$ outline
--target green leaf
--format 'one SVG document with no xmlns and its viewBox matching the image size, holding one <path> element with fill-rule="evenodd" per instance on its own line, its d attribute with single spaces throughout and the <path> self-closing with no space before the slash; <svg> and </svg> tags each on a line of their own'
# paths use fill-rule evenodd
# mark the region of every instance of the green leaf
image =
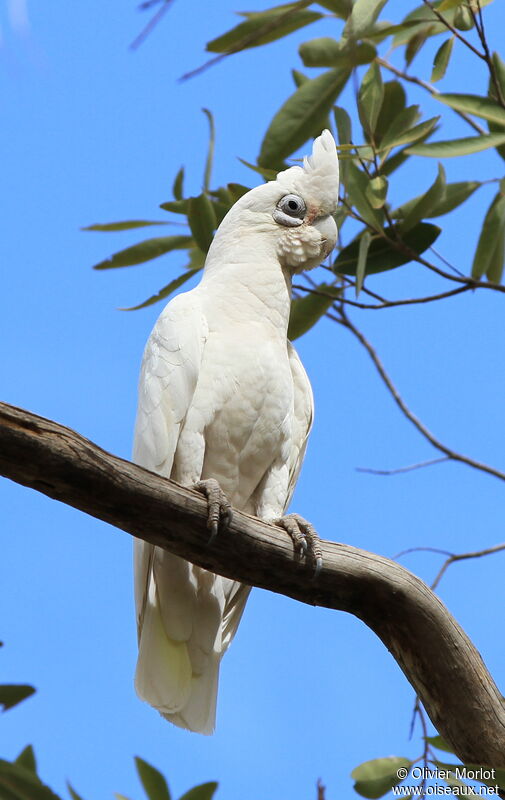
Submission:
<svg viewBox="0 0 505 800">
<path fill-rule="evenodd" d="M 209 191 L 214 156 L 215 142 L 215 126 L 213 116 L 210 110 L 203 108 L 202 110 L 209 122 L 209 138 L 208 149 L 205 168 L 203 186 L 205 192 Z"/>
<path fill-rule="evenodd" d="M 436 179 L 432 185 L 406 213 L 401 224 L 402 233 L 404 233 L 412 228 L 432 211 L 443 197 L 446 185 L 445 170 L 439 162 L 438 169 L 438 174 Z"/>
<path fill-rule="evenodd" d="M 36 690 L 31 685 L 15 684 L 13 685 L 5 684 L 0 686 L 0 706 L 3 706 L 3 710 L 5 711 L 13 707 L 34 694 Z"/>
<path fill-rule="evenodd" d="M 437 735 L 432 737 L 424 737 L 426 742 L 427 742 L 434 747 L 445 752 L 454 753 L 452 748 L 441 735 Z"/>
<path fill-rule="evenodd" d="M 203 193 L 200 196 L 189 198 L 188 207 L 188 221 L 194 240 L 203 252 L 207 252 L 212 242 L 217 221 L 213 205 L 207 194 Z"/>
<path fill-rule="evenodd" d="M 218 786 L 218 782 L 209 782 L 197 786 L 191 789 L 182 796 L 181 796 L 180 800 L 212 800 L 215 792 Z"/>
<path fill-rule="evenodd" d="M 193 277 L 196 273 L 200 271 L 200 268 L 187 270 L 164 287 L 156 294 L 139 304 L 132 307 L 120 308 L 119 310 L 127 311 L 138 310 L 154 304 L 168 297 Z"/>
<path fill-rule="evenodd" d="M 283 37 L 321 18 L 320 13 L 298 8 L 299 3 L 290 3 L 260 12 L 247 13 L 247 20 L 205 45 L 207 50 L 214 53 L 222 53 L 237 52 L 244 49 L 263 45 Z"/>
<path fill-rule="evenodd" d="M 18 764 L 0 760 L 0 797 L 4 800 L 34 800 L 62 800 L 51 789 L 42 783 L 38 777 L 30 770 Z"/>
<path fill-rule="evenodd" d="M 461 790 L 457 794 L 460 796 L 470 797 L 473 796 L 477 797 L 478 796 L 474 789 L 464 782 L 454 777 L 447 776 L 443 778 L 444 782 L 450 787 L 457 788 Z M 456 792 L 453 793 L 456 794 Z"/>
<path fill-rule="evenodd" d="M 393 39 L 393 47 L 397 47 L 405 44 L 416 30 L 415 27 L 409 28 L 410 23 L 417 23 L 418 28 L 429 24 L 431 28 L 429 35 L 431 36 L 443 33 L 447 33 L 447 26 L 443 23 L 439 22 L 431 10 L 426 4 L 423 3 L 412 11 L 408 13 L 402 22 L 400 29 Z M 450 24 L 454 24 L 454 21 L 457 8 L 443 5 L 446 0 L 438 0 L 432 3 L 433 7 L 438 10 L 443 12 L 443 16 Z M 481 7 L 486 6 L 494 0 L 480 0 Z"/>
<path fill-rule="evenodd" d="M 387 194 L 388 186 L 388 181 L 384 176 L 380 175 L 371 179 L 366 189 L 366 196 L 370 204 L 374 208 L 383 208 Z"/>
<path fill-rule="evenodd" d="M 464 6 L 460 6 L 456 10 L 454 17 L 454 27 L 459 30 L 464 31 L 471 30 L 474 26 L 474 20 L 469 8 Z"/>
<path fill-rule="evenodd" d="M 395 786 L 399 784 L 403 779 L 398 777 L 397 772 L 401 768 L 409 771 L 412 763 L 409 759 L 391 756 L 389 757 L 376 759 L 365 762 L 357 767 L 352 771 L 351 776 L 355 781 L 354 789 L 360 795 L 367 798 L 379 798 L 383 796 Z"/>
<path fill-rule="evenodd" d="M 67 780 L 67 788 L 72 799 L 73 800 L 83 800 L 83 799 L 75 790 Z"/>
<path fill-rule="evenodd" d="M 172 800 L 167 783 L 163 775 L 156 769 L 139 757 L 135 757 L 136 768 L 143 787 L 149 800 Z"/>
<path fill-rule="evenodd" d="M 156 258 L 174 250 L 189 248 L 193 242 L 190 236 L 180 236 L 172 236 L 160 237 L 149 239 L 127 248 L 118 252 L 109 258 L 93 266 L 93 268 L 99 270 L 137 265 Z"/>
<path fill-rule="evenodd" d="M 184 171 L 184 167 L 181 167 L 177 173 L 173 184 L 172 191 L 175 200 L 182 200 L 183 198 Z"/>
<path fill-rule="evenodd" d="M 440 158 L 453 157 L 467 155 L 505 144 L 505 133 L 501 134 L 490 134 L 445 141 L 441 141 L 415 145 L 406 149 L 406 154 Z"/>
<path fill-rule="evenodd" d="M 505 128 L 505 110 L 497 102 L 490 98 L 467 94 L 454 94 L 438 94 L 434 95 L 435 99 L 456 110 L 477 116 L 485 119 Z"/>
<path fill-rule="evenodd" d="M 415 30 L 409 39 L 404 53 L 405 63 L 408 68 L 417 54 L 421 49 L 432 32 L 433 25 L 427 25 Z"/>
<path fill-rule="evenodd" d="M 348 18 L 342 34 L 343 38 L 354 40 L 362 38 L 372 29 L 379 15 L 387 0 L 356 0 L 353 6 L 351 14 Z"/>
<path fill-rule="evenodd" d="M 428 26 L 430 27 L 429 35 L 431 36 L 447 32 L 447 27 L 437 19 L 431 10 L 424 3 L 412 11 L 409 12 L 402 22 L 399 31 L 395 35 L 393 39 L 393 47 L 405 45 L 410 39 L 414 35 Z M 445 19 L 452 24 L 454 19 L 454 10 L 450 10 L 444 13 Z M 434 2 L 433 7 L 438 9 L 442 3 L 440 2 Z M 411 27 L 408 23 L 417 23 L 417 26 Z"/>
<path fill-rule="evenodd" d="M 347 111 L 343 108 L 339 107 L 334 107 L 334 115 L 337 128 L 338 140 L 341 145 L 350 144 L 352 140 L 352 128 L 351 119 Z"/>
<path fill-rule="evenodd" d="M 369 183 L 369 179 L 367 175 L 356 166 L 354 162 L 350 161 L 347 170 L 347 180 L 345 187 L 351 201 L 358 211 L 360 215 L 373 229 L 378 231 L 382 230 L 382 218 L 379 210 L 372 207 L 368 199 L 366 194 Z"/>
<path fill-rule="evenodd" d="M 402 130 L 403 125 L 408 116 L 407 114 L 400 114 L 396 124 L 392 125 L 385 135 L 380 147 L 380 152 L 391 149 L 395 147 L 411 143 L 423 138 L 423 139 L 430 135 L 434 130 L 440 117 L 431 118 L 417 125 Z M 408 153 L 411 151 L 407 150 L 404 152 Z M 405 112 L 409 111 L 408 107 Z"/>
<path fill-rule="evenodd" d="M 359 116 L 365 132 L 369 140 L 373 140 L 374 133 L 384 97 L 384 89 L 380 67 L 375 61 L 367 71 L 364 76 L 358 94 L 358 108 Z"/>
<path fill-rule="evenodd" d="M 492 61 L 496 78 L 502 94 L 505 98 L 505 64 L 500 57 L 498 53 L 493 53 L 492 57 Z M 491 99 L 495 100 L 497 99 L 496 88 L 491 76 L 489 80 L 488 94 Z M 502 126 L 489 121 L 487 122 L 490 132 L 502 132 Z M 497 147 L 497 151 L 501 157 L 501 158 L 505 160 L 505 145 Z"/>
<path fill-rule="evenodd" d="M 301 44 L 299 48 L 299 53 L 305 66 L 312 67 L 334 67 L 338 66 L 350 68 L 363 64 L 369 63 L 376 57 L 376 49 L 370 43 L 364 42 L 356 45 L 342 40 L 338 41 L 329 37 L 321 37 L 313 39 Z"/>
<path fill-rule="evenodd" d="M 186 215 L 187 214 L 188 200 L 186 199 L 179 199 L 181 200 L 168 201 L 160 204 L 160 208 L 164 210 L 169 211 L 175 213 Z"/>
<path fill-rule="evenodd" d="M 185 268 L 188 270 L 199 270 L 203 268 L 205 264 L 206 258 L 206 254 L 202 252 L 200 248 L 196 247 L 191 247 L 188 252 L 189 258 L 189 262 L 187 263 Z"/>
<path fill-rule="evenodd" d="M 235 202 L 248 192 L 250 191 L 250 188 L 240 184 L 236 183 L 228 183 L 228 189 L 232 197 L 233 202 Z"/>
<path fill-rule="evenodd" d="M 171 223 L 164 221 L 128 220 L 130 221 L 117 222 L 102 224 L 95 224 L 81 228 L 82 231 L 98 231 L 102 232 L 121 231 L 139 228 L 149 226 L 166 225 Z"/>
<path fill-rule="evenodd" d="M 322 294 L 309 293 L 303 297 L 294 299 L 291 304 L 290 316 L 288 330 L 288 339 L 293 341 L 303 335 L 315 325 L 318 320 L 322 317 L 331 306 L 333 302 L 337 299 L 340 289 L 326 284 L 322 284 L 315 288 Z M 325 292 L 328 296 L 324 296 Z"/>
<path fill-rule="evenodd" d="M 490 270 L 496 279 L 497 274 L 500 279 L 503 266 L 503 233 L 505 226 L 505 196 L 498 193 L 494 198 L 486 214 L 478 242 L 472 266 L 472 278 L 479 279 Z"/>
<path fill-rule="evenodd" d="M 401 83 L 395 79 L 384 83 L 384 94 L 381 108 L 375 128 L 375 141 L 378 146 L 387 130 L 404 110 L 406 103 L 406 98 L 405 91 Z"/>
<path fill-rule="evenodd" d="M 463 2 L 467 2 L 467 0 L 443 0 L 439 5 L 438 10 L 442 12 L 450 9 L 454 9 L 463 4 Z"/>
<path fill-rule="evenodd" d="M 241 158 L 237 159 L 247 167 L 252 170 L 256 173 L 259 174 L 268 181 L 276 179 L 277 174 L 277 170 L 268 169 L 257 165 L 252 164 Z"/>
<path fill-rule="evenodd" d="M 482 184 L 477 181 L 465 181 L 446 184 L 444 193 L 438 202 L 425 214 L 425 218 L 434 218 L 448 213 L 466 201 Z M 412 208 L 425 196 L 423 195 L 418 195 L 392 212 L 392 217 L 397 218 L 403 218 L 407 216 Z"/>
<path fill-rule="evenodd" d="M 352 139 L 352 125 L 350 117 L 346 110 L 340 107 L 334 107 L 334 116 L 337 129 L 337 134 L 340 145 L 346 145 L 351 143 Z M 347 166 L 348 164 L 347 160 L 340 160 L 340 165 L 341 179 L 344 186 L 346 185 L 348 178 Z"/>
<path fill-rule="evenodd" d="M 408 263 L 412 260 L 411 255 L 395 246 L 382 236 L 373 236 L 370 245 L 367 257 L 367 274 L 374 274 L 393 269 Z M 402 236 L 402 241 L 408 249 L 420 255 L 433 244 L 441 232 L 440 228 L 430 223 L 422 222 Z M 337 274 L 355 275 L 359 256 L 360 236 L 342 250 L 336 258 L 332 268 Z M 395 225 L 391 228 L 386 228 L 385 232 L 390 240 L 394 241 L 401 233 L 399 225 Z"/>
<path fill-rule="evenodd" d="M 453 48 L 455 38 L 453 35 L 443 43 L 437 51 L 434 60 L 431 78 L 431 82 L 434 83 L 442 79 L 445 75 L 449 63 Z"/>
<path fill-rule="evenodd" d="M 317 0 L 318 4 L 319 5 L 331 11 L 340 18 L 347 19 L 352 10 L 353 0 Z"/>
<path fill-rule="evenodd" d="M 17 757 L 13 763 L 37 775 L 37 768 L 35 756 L 33 748 L 31 745 L 27 745 L 21 752 Z"/>
<path fill-rule="evenodd" d="M 380 22 L 375 24 L 374 28 L 367 33 L 367 39 L 381 42 L 388 37 L 417 26 L 419 23 L 415 21 L 408 22 L 404 22 L 400 24 L 391 24 L 387 22 Z"/>
<path fill-rule="evenodd" d="M 417 104 L 399 109 L 397 114 L 392 115 L 390 123 L 383 133 L 383 140 L 380 145 L 383 148 L 396 146 L 395 141 L 408 130 L 412 129 L 420 118 L 419 107 Z M 391 146 L 389 143 L 391 140 Z"/>
<path fill-rule="evenodd" d="M 505 255 L 505 227 L 503 224 L 497 236 L 494 251 L 489 263 L 486 273 L 487 279 L 491 282 L 499 284 L 501 281 L 503 276 Z"/>
<path fill-rule="evenodd" d="M 365 231 L 359 240 L 359 244 L 358 257 L 356 271 L 355 294 L 356 298 L 358 297 L 361 290 L 366 272 L 367 257 L 372 237 L 369 231 Z"/>
<path fill-rule="evenodd" d="M 258 160 L 259 166 L 272 168 L 304 144 L 310 137 L 318 134 L 322 129 L 327 115 L 346 83 L 350 74 L 348 70 L 332 70 L 305 82 L 287 100 L 272 120 L 263 140 Z"/>
</svg>

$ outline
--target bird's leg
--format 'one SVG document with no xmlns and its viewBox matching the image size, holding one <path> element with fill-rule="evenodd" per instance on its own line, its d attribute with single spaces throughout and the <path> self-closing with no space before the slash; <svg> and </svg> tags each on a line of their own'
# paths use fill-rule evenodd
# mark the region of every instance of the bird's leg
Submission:
<svg viewBox="0 0 505 800">
<path fill-rule="evenodd" d="M 292 513 L 273 520 L 273 524 L 286 530 L 292 540 L 296 552 L 302 556 L 310 556 L 315 566 L 315 578 L 319 573 L 322 566 L 322 553 L 320 539 L 313 525 L 296 513 Z"/>
<path fill-rule="evenodd" d="M 212 478 L 201 480 L 193 484 L 192 488 L 205 495 L 208 505 L 208 513 L 207 526 L 211 533 L 209 544 L 211 543 L 217 534 L 220 524 L 222 529 L 228 528 L 232 518 L 232 507 L 225 494 L 221 489 L 217 480 Z"/>
</svg>

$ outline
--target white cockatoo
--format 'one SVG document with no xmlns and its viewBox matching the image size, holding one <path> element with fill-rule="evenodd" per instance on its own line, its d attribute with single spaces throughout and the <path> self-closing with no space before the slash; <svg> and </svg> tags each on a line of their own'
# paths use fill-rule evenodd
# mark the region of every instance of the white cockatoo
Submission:
<svg viewBox="0 0 505 800">
<path fill-rule="evenodd" d="M 304 159 L 303 166 L 294 166 L 278 174 L 276 179 L 249 191 L 237 201 L 220 224 L 208 253 L 200 285 L 173 298 L 162 312 L 147 343 L 142 364 L 134 446 L 134 461 L 183 485 L 196 488 L 207 496 L 211 534 L 230 520 L 231 506 L 286 528 L 298 550 L 307 545 L 317 557 L 316 535 L 312 527 L 297 515 L 282 516 L 290 500 L 300 470 L 313 415 L 313 401 L 310 383 L 296 352 L 287 338 L 293 274 L 318 266 L 336 244 L 337 230 L 333 215 L 337 208 L 339 173 L 335 141 L 327 129 L 314 142 L 312 155 Z M 219 664 L 236 631 L 251 587 L 211 573 L 142 540 L 135 540 L 135 588 L 139 649 L 135 681 L 137 693 L 171 722 L 193 731 L 208 734 L 214 731 Z"/>
</svg>

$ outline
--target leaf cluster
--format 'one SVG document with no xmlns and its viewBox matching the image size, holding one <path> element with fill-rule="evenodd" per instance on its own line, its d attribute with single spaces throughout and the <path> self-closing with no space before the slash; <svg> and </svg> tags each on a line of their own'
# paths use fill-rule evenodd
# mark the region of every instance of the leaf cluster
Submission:
<svg viewBox="0 0 505 800">
<path fill-rule="evenodd" d="M 290 335 L 295 338 L 310 329 L 338 297 L 343 298 L 350 283 L 341 277 L 350 275 L 357 296 L 369 275 L 400 268 L 413 261 L 424 263 L 423 256 L 441 234 L 441 228 L 432 222 L 462 206 L 483 183 L 473 178 L 448 182 L 441 162 L 433 184 L 395 208 L 390 199 L 399 168 L 412 159 L 464 157 L 490 149 L 498 155 L 497 189 L 485 216 L 475 250 L 468 281 L 502 282 L 505 248 L 505 180 L 501 180 L 500 160 L 505 158 L 505 65 L 498 54 L 489 57 L 489 81 L 480 95 L 438 91 L 433 85 L 450 75 L 451 58 L 457 47 L 474 47 L 463 36 L 478 24 L 477 5 L 459 0 L 439 0 L 431 5 L 422 3 L 394 23 L 381 18 L 388 0 L 300 0 L 257 12 L 242 12 L 239 24 L 207 44 L 207 51 L 224 56 L 263 46 L 325 19 L 329 35 L 307 40 L 298 49 L 304 67 L 319 70 L 315 77 L 293 69 L 294 90 L 270 120 L 262 139 L 256 165 L 240 160 L 267 181 L 287 166 L 287 160 L 327 126 L 335 131 L 342 170 L 342 203 L 336 217 L 340 232 L 338 251 L 331 266 L 333 277 L 312 287 L 313 296 L 299 297 L 293 301 Z M 170 253 L 185 253 L 177 275 L 150 297 L 126 310 L 141 309 L 166 298 L 192 280 L 202 267 L 216 228 L 232 205 L 249 188 L 232 182 L 212 190 L 211 179 L 215 134 L 213 115 L 205 108 L 211 130 L 201 192 L 198 196 L 185 196 L 183 167 L 173 180 L 172 197 L 159 206 L 171 215 L 171 220 L 134 220 L 90 226 L 84 230 L 108 232 L 170 224 L 185 226 L 182 233 L 145 239 L 94 265 L 97 270 L 139 265 Z M 429 83 L 389 64 L 380 54 L 388 49 L 402 51 L 406 70 L 417 55 L 436 35 L 444 38 L 435 54 Z M 456 113 L 478 133 L 451 140 L 437 135 L 447 113 Z M 425 118 L 419 105 L 408 101 L 408 92 L 415 81 L 426 89 L 441 108 L 438 115 Z M 339 97 L 352 78 L 357 84 L 354 130 L 349 111 L 338 105 Z M 484 130 L 477 120 L 484 120 L 489 130 Z M 482 0 L 481 8 L 492 0 Z"/>
<path fill-rule="evenodd" d="M 425 750 L 422 756 L 415 760 L 397 756 L 378 758 L 365 762 L 355 768 L 350 775 L 354 781 L 354 790 L 360 796 L 371 799 L 381 798 L 389 793 L 393 788 L 403 784 L 406 792 L 412 787 L 412 792 L 404 794 L 397 792 L 397 796 L 409 798 L 430 795 L 427 786 L 435 779 L 437 786 L 437 794 L 456 794 L 462 796 L 477 796 L 468 780 L 473 780 L 492 789 L 494 793 L 505 789 L 505 770 L 481 765 L 457 763 L 448 763 L 440 760 L 433 752 L 433 748 L 454 755 L 451 747 L 440 735 L 425 737 Z M 441 791 L 441 783 L 453 790 Z M 466 781 L 460 778 L 467 773 L 468 777 Z"/>
<path fill-rule="evenodd" d="M 63 800 L 60 796 L 53 792 L 41 779 L 38 774 L 35 754 L 32 745 L 27 745 L 12 762 L 0 758 L 0 800 Z M 164 776 L 155 768 L 140 757 L 135 757 L 135 763 L 137 772 L 147 800 L 173 800 L 168 784 Z M 0 704 L 5 711 L 14 707 L 35 693 L 34 687 L 23 684 L 0 684 Z M 218 785 L 216 782 L 208 782 L 194 787 L 183 794 L 178 800 L 212 800 Z M 67 787 L 71 800 L 84 800 L 68 782 Z M 116 793 L 117 800 L 130 800 L 123 795 Z"/>
</svg>

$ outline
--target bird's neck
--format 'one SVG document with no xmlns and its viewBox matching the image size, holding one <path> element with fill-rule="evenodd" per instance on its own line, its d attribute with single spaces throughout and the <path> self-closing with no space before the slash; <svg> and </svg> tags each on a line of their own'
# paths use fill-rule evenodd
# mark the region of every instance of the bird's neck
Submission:
<svg viewBox="0 0 505 800">
<path fill-rule="evenodd" d="M 260 322 L 272 325 L 284 335 L 287 333 L 291 301 L 291 274 L 281 266 L 275 248 L 275 242 L 266 237 L 246 234 L 242 237 L 224 237 L 215 239 L 208 255 L 201 283 L 202 288 L 209 295 L 217 316 L 223 314 L 225 318 L 239 322 Z"/>
</svg>

